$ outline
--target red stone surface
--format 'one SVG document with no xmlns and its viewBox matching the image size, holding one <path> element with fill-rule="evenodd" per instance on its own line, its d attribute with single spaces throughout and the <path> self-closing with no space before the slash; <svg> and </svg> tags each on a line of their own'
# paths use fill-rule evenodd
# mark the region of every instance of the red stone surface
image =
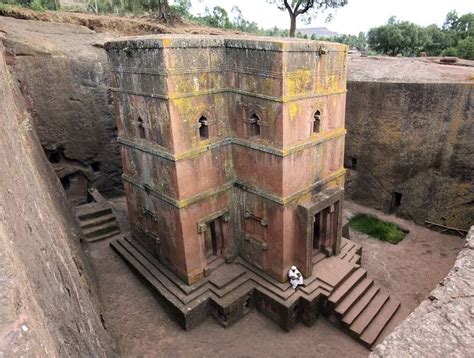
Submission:
<svg viewBox="0 0 474 358">
<path fill-rule="evenodd" d="M 114 97 L 124 169 L 124 181 L 130 217 L 132 233 L 148 250 L 189 284 L 199 281 L 212 266 L 212 257 L 207 257 L 209 242 L 222 240 L 222 259 L 231 260 L 238 256 L 282 282 L 286 281 L 288 268 L 296 263 L 304 274 L 310 274 L 312 269 L 314 208 L 319 207 L 320 193 L 329 193 L 340 202 L 334 215 L 334 229 L 324 231 L 327 237 L 319 249 L 329 255 L 339 250 L 342 203 L 341 191 L 343 187 L 344 117 L 346 82 L 346 46 L 322 42 L 260 38 L 235 39 L 216 37 L 153 36 L 112 42 L 106 45 L 112 72 Z M 320 112 L 320 125 L 317 133 L 312 130 L 315 112 Z M 200 137 L 200 121 L 205 116 L 207 137 Z"/>
</svg>

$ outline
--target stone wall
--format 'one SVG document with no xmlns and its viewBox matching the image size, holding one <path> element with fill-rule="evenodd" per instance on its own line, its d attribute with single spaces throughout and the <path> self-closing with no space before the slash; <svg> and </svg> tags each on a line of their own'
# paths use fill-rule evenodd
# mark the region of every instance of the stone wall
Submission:
<svg viewBox="0 0 474 358">
<path fill-rule="evenodd" d="M 474 322 L 473 318 L 474 306 L 474 288 L 473 284 L 474 276 L 474 226 L 472 226 L 467 236 L 465 245 L 459 254 L 452 270 L 448 275 L 398 328 L 381 343 L 375 349 L 370 357 L 465 357 L 474 356 Z"/>
<path fill-rule="evenodd" d="M 92 275 L 79 245 L 79 231 L 58 180 L 46 159 L 41 146 L 33 128 L 32 119 L 26 110 L 16 85 L 17 81 L 9 72 L 5 63 L 4 48 L 0 45 L 0 154 L 0 341 L 0 356 L 57 357 L 97 357 L 114 356 L 113 345 L 110 337 L 101 322 L 100 309 L 95 287 L 91 280 Z"/>
<path fill-rule="evenodd" d="M 348 133 L 346 138 L 345 165 L 349 170 L 347 174 L 346 195 L 357 202 L 422 223 L 426 220 L 459 228 L 468 229 L 474 217 L 474 192 L 472 181 L 474 170 L 474 86 L 467 83 L 393 83 L 381 81 L 349 81 L 348 86 L 346 117 L 346 126 Z"/>
<path fill-rule="evenodd" d="M 66 188 L 74 180 L 87 179 L 89 187 L 95 187 L 107 194 L 122 193 L 120 154 L 116 139 L 116 127 L 110 98 L 107 90 L 109 72 L 105 53 L 100 44 L 106 39 L 107 35 L 97 33 L 81 26 L 0 17 L 0 39 L 4 44 L 9 55 L 9 62 L 14 69 L 22 92 L 27 100 L 27 106 L 33 117 L 33 123 L 43 147 Z"/>
</svg>

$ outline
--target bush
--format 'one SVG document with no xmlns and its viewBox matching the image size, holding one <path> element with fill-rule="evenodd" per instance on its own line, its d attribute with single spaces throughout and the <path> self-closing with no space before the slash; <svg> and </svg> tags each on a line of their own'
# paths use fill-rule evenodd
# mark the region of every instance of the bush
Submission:
<svg viewBox="0 0 474 358">
<path fill-rule="evenodd" d="M 349 220 L 349 224 L 353 229 L 366 234 L 373 237 L 385 242 L 396 244 L 403 240 L 406 234 L 400 227 L 392 223 L 387 222 L 379 219 L 370 215 L 364 214 L 357 214 Z"/>
<path fill-rule="evenodd" d="M 467 37 L 464 39 L 459 41 L 457 49 L 458 55 L 460 57 L 465 59 L 474 60 L 474 37 L 470 36 L 471 37 Z"/>
<path fill-rule="evenodd" d="M 29 7 L 33 10 L 42 12 L 46 10 L 44 6 L 43 5 L 41 0 L 33 0 L 29 5 Z"/>
<path fill-rule="evenodd" d="M 457 57 L 458 55 L 458 49 L 453 47 L 450 47 L 442 51 L 441 55 L 444 56 L 450 56 Z"/>
</svg>

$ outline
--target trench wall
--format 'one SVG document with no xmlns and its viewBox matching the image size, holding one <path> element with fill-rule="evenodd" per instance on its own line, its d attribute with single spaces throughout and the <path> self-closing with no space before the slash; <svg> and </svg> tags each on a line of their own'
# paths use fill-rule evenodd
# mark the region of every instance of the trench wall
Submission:
<svg viewBox="0 0 474 358">
<path fill-rule="evenodd" d="M 346 197 L 362 204 L 387 212 L 391 211 L 422 224 L 426 220 L 467 230 L 472 223 L 474 216 L 474 187 L 472 182 L 474 173 L 474 85 L 466 83 L 401 83 L 349 81 L 346 112 L 346 136 L 345 165 L 348 170 L 346 177 Z M 400 194 L 398 204 L 395 192 Z"/>
<path fill-rule="evenodd" d="M 74 220 L 59 181 L 47 160 L 33 128 L 32 119 L 26 110 L 17 86 L 17 79 L 12 76 L 6 65 L 4 47 L 0 44 L 0 154 L 0 339 L 0 356 L 69 357 L 97 357 L 114 356 L 113 342 L 101 322 L 100 308 L 91 272 L 79 246 L 79 230 Z"/>
<path fill-rule="evenodd" d="M 109 73 L 105 51 L 100 47 L 107 35 L 97 33 L 81 26 L 0 17 L 0 39 L 4 45 L 8 54 L 8 61 L 19 81 L 19 87 L 26 100 L 26 105 L 32 116 L 32 121 L 42 146 L 48 155 L 59 177 L 64 178 L 77 173 L 87 178 L 88 186 L 98 188 L 103 194 L 112 195 L 123 193 L 119 150 L 116 138 L 117 132 L 110 95 L 108 91 Z"/>
<path fill-rule="evenodd" d="M 474 276 L 474 226 L 472 226 L 466 238 L 465 245 L 459 254 L 453 267 L 447 276 L 415 310 L 408 317 L 405 321 L 379 345 L 375 349 L 370 358 L 385 357 L 469 357 L 474 355 L 474 322 L 472 318 L 474 307 L 474 288 L 472 284 Z"/>
</svg>

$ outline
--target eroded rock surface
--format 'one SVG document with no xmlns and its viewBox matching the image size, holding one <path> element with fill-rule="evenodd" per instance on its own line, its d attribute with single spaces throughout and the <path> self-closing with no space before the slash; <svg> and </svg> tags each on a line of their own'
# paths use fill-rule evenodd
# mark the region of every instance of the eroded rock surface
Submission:
<svg viewBox="0 0 474 358">
<path fill-rule="evenodd" d="M 114 356 L 112 340 L 101 322 L 100 308 L 90 269 L 79 245 L 78 228 L 66 203 L 64 192 L 46 159 L 34 130 L 31 117 L 26 110 L 16 85 L 16 80 L 8 71 L 5 60 L 4 49 L 0 43 L 0 169 L 0 357 L 99 357 Z"/>
<path fill-rule="evenodd" d="M 464 247 L 460 252 L 453 268 L 445 279 L 431 293 L 425 301 L 390 335 L 375 349 L 371 357 L 472 357 L 474 353 L 474 286 L 473 282 L 474 274 L 474 226 L 472 226 L 465 243 Z"/>
<path fill-rule="evenodd" d="M 122 191 L 119 149 L 116 142 L 116 126 L 107 88 L 109 74 L 105 53 L 100 45 L 111 36 L 104 34 L 98 34 L 85 27 L 72 25 L 0 17 L 0 39 L 4 44 L 9 55 L 8 61 L 13 67 L 21 89 L 27 100 L 28 110 L 32 113 L 33 123 L 42 145 L 66 188 L 76 185 L 79 180 L 87 181 L 89 187 L 95 187 L 105 193 L 115 194 Z"/>
<path fill-rule="evenodd" d="M 411 219 L 421 224 L 427 221 L 468 230 L 474 216 L 474 188 L 472 184 L 474 173 L 474 106 L 474 67 L 441 65 L 408 59 L 351 59 L 348 87 L 346 114 L 346 127 L 348 132 L 346 138 L 345 165 L 348 169 L 346 188 L 347 197 L 365 205 Z M 433 78 L 426 78 L 430 72 Z"/>
</svg>

